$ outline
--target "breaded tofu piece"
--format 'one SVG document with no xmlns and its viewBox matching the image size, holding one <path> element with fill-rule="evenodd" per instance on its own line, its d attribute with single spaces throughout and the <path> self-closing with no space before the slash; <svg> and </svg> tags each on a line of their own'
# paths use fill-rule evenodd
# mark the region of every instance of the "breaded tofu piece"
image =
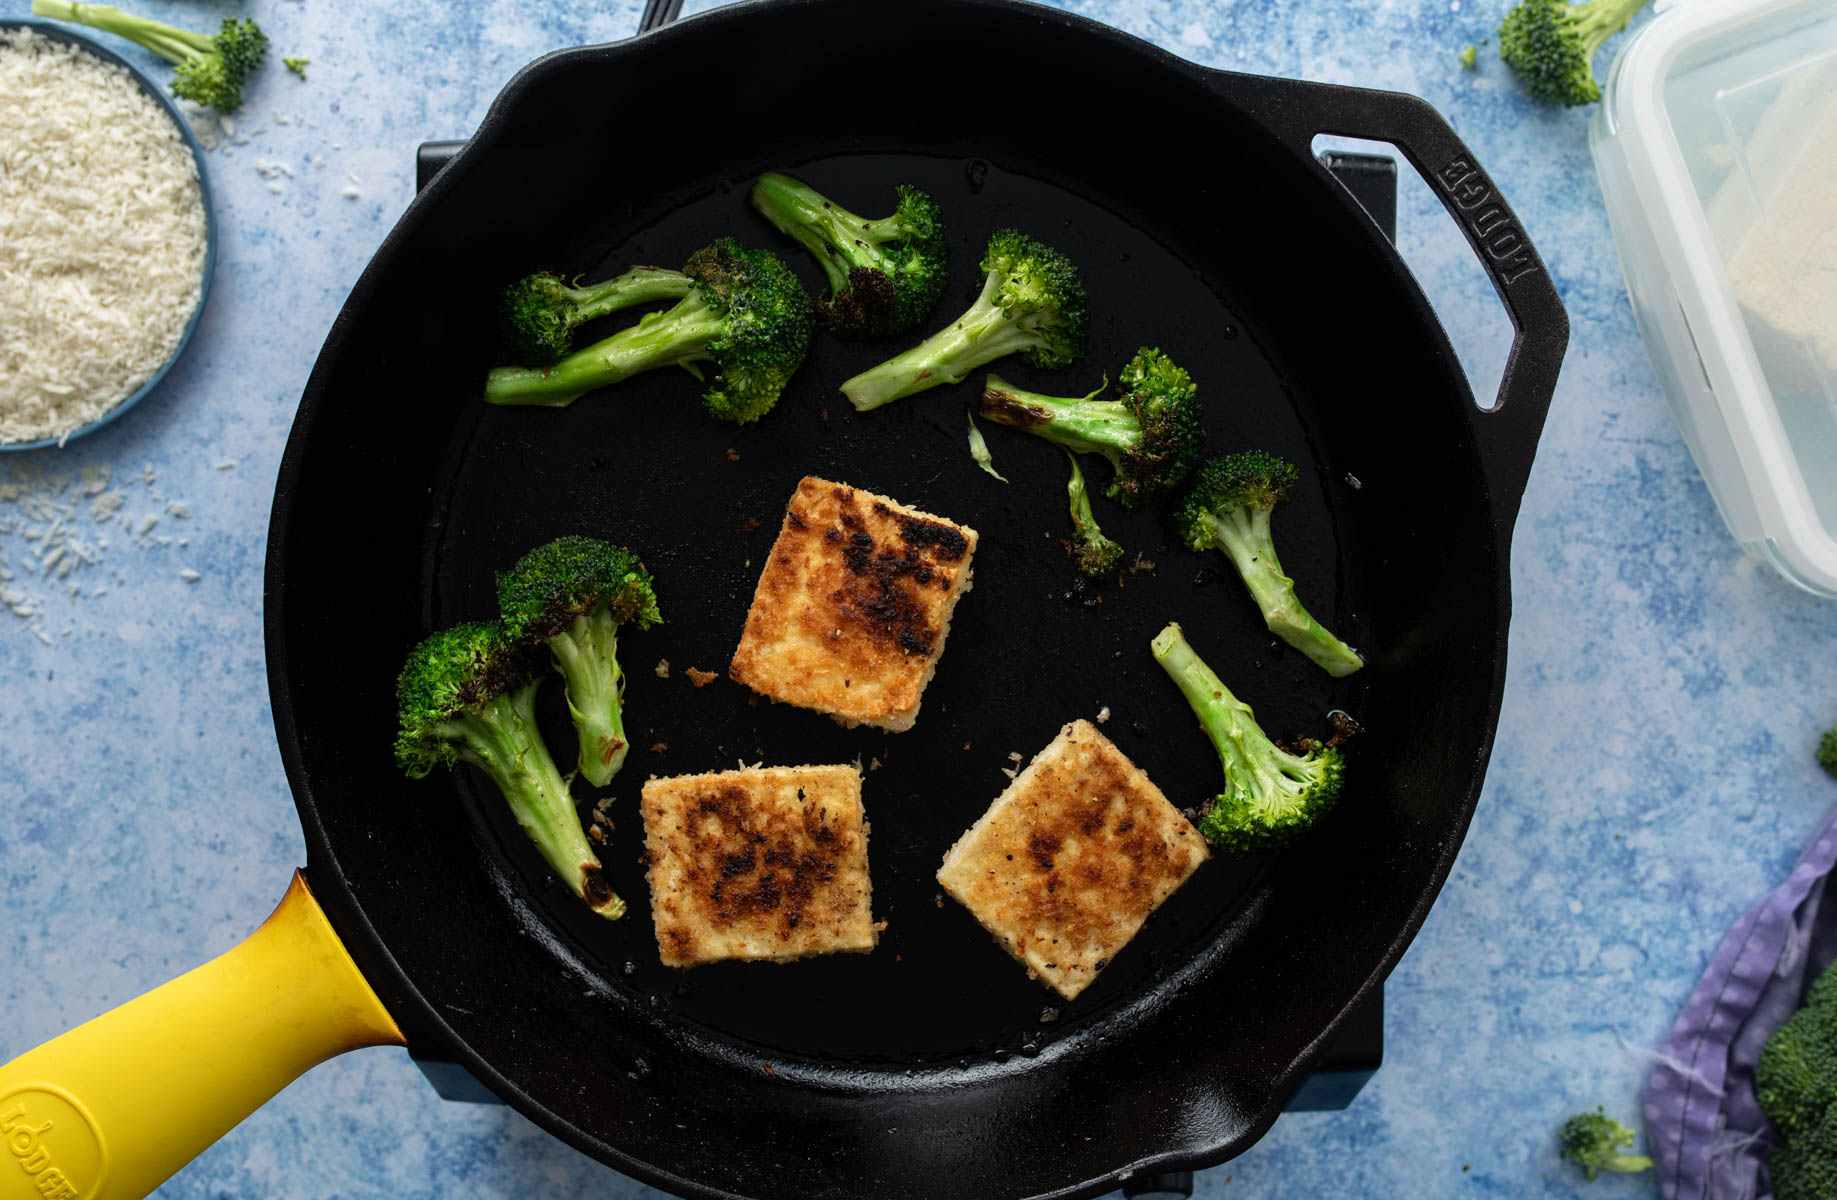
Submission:
<svg viewBox="0 0 1837 1200">
<path fill-rule="evenodd" d="M 1209 855 L 1202 836 L 1139 768 L 1089 722 L 1079 719 L 1065 726 L 946 854 L 936 879 L 1015 957 L 1067 1000 L 1075 998 L 1128 943 L 1151 913 L 1176 890 Z"/>
<path fill-rule="evenodd" d="M 871 917 L 871 889 L 859 767 L 849 765 L 760 768 L 650 780 L 643 785 L 641 802 L 654 926 L 663 964 L 682 968 L 725 959 L 785 961 L 823 953 L 871 951 L 881 929 Z"/>
<path fill-rule="evenodd" d="M 954 606 L 971 581 L 971 560 L 979 537 L 975 530 L 905 506 L 887 497 L 807 476 L 798 485 L 758 583 L 740 642 L 729 666 L 729 677 L 766 697 L 819 711 L 850 727 L 866 724 L 897 732 L 911 728 L 946 642 Z"/>
</svg>

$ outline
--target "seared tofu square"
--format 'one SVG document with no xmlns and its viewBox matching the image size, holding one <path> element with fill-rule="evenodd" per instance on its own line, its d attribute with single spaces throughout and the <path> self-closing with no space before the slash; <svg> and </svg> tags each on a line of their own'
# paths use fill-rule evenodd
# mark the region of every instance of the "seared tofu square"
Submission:
<svg viewBox="0 0 1837 1200">
<path fill-rule="evenodd" d="M 1073 999 L 1121 952 L 1152 912 L 1179 888 L 1209 854 L 1202 837 L 1142 771 L 1088 721 L 1068 723 L 947 853 L 937 877 L 946 892 L 966 907 L 1009 953 L 1066 999 Z"/>
<path fill-rule="evenodd" d="M 663 964 L 682 968 L 727 959 L 784 961 L 825 953 L 870 951 L 880 930 L 873 920 L 860 770 L 850 765 L 762 768 L 649 780 L 642 787 L 641 805 L 655 931 Z"/>
<path fill-rule="evenodd" d="M 732 679 L 769 698 L 823 712 L 846 726 L 871 725 L 897 732 L 910 729 L 944 648 L 955 604 L 971 582 L 971 560 L 979 537 L 974 529 L 908 507 L 886 497 L 811 476 L 800 481 L 761 575 L 729 673 Z"/>
</svg>

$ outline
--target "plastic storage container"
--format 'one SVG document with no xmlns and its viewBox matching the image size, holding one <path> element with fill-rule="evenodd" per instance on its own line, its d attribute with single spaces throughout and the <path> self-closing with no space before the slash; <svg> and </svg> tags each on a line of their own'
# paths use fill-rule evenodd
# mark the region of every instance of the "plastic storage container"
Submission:
<svg viewBox="0 0 1837 1200">
<path fill-rule="evenodd" d="M 1591 144 L 1635 317 L 1693 455 L 1729 528 L 1742 547 L 1809 591 L 1837 598 L 1837 0 L 1660 0 L 1655 17 L 1628 41 L 1613 64 L 1591 132 Z"/>
</svg>

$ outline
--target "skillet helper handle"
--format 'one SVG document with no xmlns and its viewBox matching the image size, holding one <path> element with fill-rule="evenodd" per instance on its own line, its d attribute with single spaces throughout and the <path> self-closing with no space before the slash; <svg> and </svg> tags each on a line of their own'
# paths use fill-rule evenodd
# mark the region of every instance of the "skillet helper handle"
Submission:
<svg viewBox="0 0 1837 1200">
<path fill-rule="evenodd" d="M 353 963 L 297 871 L 284 899 L 266 922 L 235 949 L 0 1066 L 0 1200 L 139 1200 L 307 1069 L 345 1050 L 405 1040 Z"/>
<path fill-rule="evenodd" d="M 1319 133 L 1385 141 L 1397 147 L 1424 178 L 1462 232 L 1491 281 L 1516 330 L 1495 403 L 1475 425 L 1481 459 L 1495 503 L 1508 525 L 1517 514 L 1568 342 L 1569 321 L 1554 284 L 1520 221 L 1468 148 L 1434 106 L 1411 94 L 1282 80 L 1281 93 L 1267 113 L 1299 143 L 1298 149 L 1312 161 L 1312 140 Z"/>
</svg>

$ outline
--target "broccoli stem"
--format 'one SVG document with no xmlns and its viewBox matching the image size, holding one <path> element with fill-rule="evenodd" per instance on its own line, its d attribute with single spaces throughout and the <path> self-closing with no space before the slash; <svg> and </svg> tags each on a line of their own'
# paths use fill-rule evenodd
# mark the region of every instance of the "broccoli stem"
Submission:
<svg viewBox="0 0 1837 1200">
<path fill-rule="evenodd" d="M 1178 686 L 1219 755 L 1227 780 L 1238 783 L 1245 774 L 1257 775 L 1261 782 L 1292 792 L 1300 791 L 1299 783 L 1283 766 L 1302 762 L 1270 742 L 1255 721 L 1253 709 L 1236 697 L 1203 659 L 1191 647 L 1177 622 L 1168 624 L 1151 642 L 1151 651 L 1157 662 Z"/>
<path fill-rule="evenodd" d="M 1123 454 L 1139 443 L 1142 427 L 1138 417 L 1125 403 L 1094 399 L 1106 389 L 1102 387 L 1083 397 L 1056 397 L 1021 389 L 994 375 L 988 376 L 981 404 L 982 415 L 999 424 L 1020 428 L 1077 453 L 1101 454 L 1116 467 Z"/>
<path fill-rule="evenodd" d="M 1033 331 L 1009 318 L 994 301 L 1001 282 L 995 274 L 988 275 L 977 299 L 963 316 L 920 344 L 845 382 L 840 389 L 858 411 L 868 411 L 939 385 L 958 382 L 979 367 L 1002 357 L 1032 348 L 1038 340 Z"/>
<path fill-rule="evenodd" d="M 623 674 L 616 657 L 618 622 L 604 604 L 589 613 L 575 618 L 570 627 L 546 641 L 564 681 L 567 701 L 579 738 L 578 769 L 594 786 L 605 786 L 622 767 L 629 748 L 622 721 Z"/>
<path fill-rule="evenodd" d="M 214 52 L 217 46 L 213 37 L 178 28 L 131 14 L 109 5 L 75 3 L 70 0 L 33 0 L 32 14 L 87 25 L 131 40 L 177 65 Z"/>
<path fill-rule="evenodd" d="M 1283 570 L 1274 546 L 1269 508 L 1236 509 L 1227 516 L 1210 515 L 1205 519 L 1239 572 L 1263 616 L 1268 629 L 1337 679 L 1354 673 L 1364 666 L 1361 656 L 1317 621 L 1300 601 L 1291 578 Z"/>
<path fill-rule="evenodd" d="M 623 916 L 625 905 L 604 880 L 601 864 L 586 838 L 572 797 L 540 737 L 533 706 L 537 685 L 534 681 L 517 690 L 499 695 L 447 722 L 445 731 L 461 745 L 460 757 L 482 768 L 499 788 L 517 821 L 561 879 L 596 912 L 610 920 Z"/>
<path fill-rule="evenodd" d="M 576 315 L 578 321 L 583 322 L 631 307 L 663 299 L 679 299 L 688 294 L 695 282 L 680 272 L 661 268 L 640 266 L 600 283 L 569 289 L 568 294 L 577 306 Z"/>
<path fill-rule="evenodd" d="M 647 314 L 636 324 L 566 357 L 549 368 L 503 367 L 494 369 L 487 375 L 485 399 L 493 404 L 565 406 L 586 393 L 661 366 L 686 365 L 708 358 L 707 344 L 720 335 L 724 325 L 722 318 L 693 293 L 667 312 Z"/>
<path fill-rule="evenodd" d="M 1585 61 L 1592 63 L 1593 56 L 1610 38 L 1624 29 L 1636 13 L 1647 4 L 1650 0 L 1591 0 L 1591 2 L 1568 9 L 1576 34 L 1581 38 L 1585 51 Z"/>
<path fill-rule="evenodd" d="M 822 195 L 796 179 L 774 172 L 760 176 L 752 193 L 752 202 L 775 227 L 794 239 L 818 260 L 832 290 L 840 290 L 848 283 L 850 270 L 867 256 L 855 248 L 876 247 L 903 235 L 895 217 L 869 221 L 826 200 Z"/>
</svg>

